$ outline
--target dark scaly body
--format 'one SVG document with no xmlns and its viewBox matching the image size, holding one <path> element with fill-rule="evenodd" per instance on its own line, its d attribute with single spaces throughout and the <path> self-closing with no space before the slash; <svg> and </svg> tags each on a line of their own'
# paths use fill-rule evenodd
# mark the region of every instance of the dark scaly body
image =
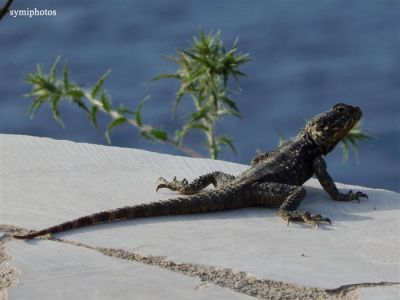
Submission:
<svg viewBox="0 0 400 300">
<path fill-rule="evenodd" d="M 170 183 L 163 178 L 159 179 L 157 189 L 166 188 L 185 194 L 186 196 L 167 200 L 119 208 L 86 216 L 35 232 L 24 235 L 17 235 L 13 237 L 24 239 L 55 233 L 100 223 L 111 222 L 119 220 L 161 216 L 201 213 L 241 208 L 253 206 L 279 207 L 279 216 L 288 222 L 293 221 L 304 222 L 316 226 L 321 222 L 331 223 L 329 219 L 318 214 L 312 215 L 308 212 L 298 211 L 297 209 L 306 193 L 303 184 L 315 174 L 323 187 L 334 200 L 341 201 L 347 201 L 358 200 L 366 195 L 360 192 L 344 194 L 340 193 L 326 170 L 326 165 L 322 156 L 330 152 L 337 144 L 358 121 L 362 114 L 360 108 L 338 103 L 332 109 L 313 118 L 298 135 L 273 151 L 264 153 L 253 159 L 251 167 L 237 177 L 217 171 L 201 176 L 190 183 L 186 179 L 179 181 L 174 178 Z M 206 186 L 213 184 L 216 188 L 212 190 L 203 190 Z"/>
</svg>

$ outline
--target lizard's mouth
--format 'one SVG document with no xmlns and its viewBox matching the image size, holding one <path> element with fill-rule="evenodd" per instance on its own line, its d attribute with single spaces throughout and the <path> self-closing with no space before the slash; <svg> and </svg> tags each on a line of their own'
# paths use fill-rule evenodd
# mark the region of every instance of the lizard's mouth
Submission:
<svg viewBox="0 0 400 300">
<path fill-rule="evenodd" d="M 362 112 L 360 108 L 355 106 L 348 106 L 348 110 L 345 114 L 340 117 L 341 121 L 339 122 L 343 122 L 345 125 L 343 129 L 343 131 L 345 134 L 353 128 L 358 122 L 361 118 L 362 116 Z"/>
<path fill-rule="evenodd" d="M 353 118 L 356 124 L 359 120 L 360 120 L 363 114 L 362 113 L 361 109 L 358 107 L 353 107 L 353 114 L 354 114 Z"/>
<path fill-rule="evenodd" d="M 352 111 L 351 112 L 351 116 L 347 125 L 348 125 L 346 129 L 348 129 L 348 131 L 346 133 L 346 134 L 358 123 L 362 116 L 362 112 L 360 108 L 358 107 L 353 107 Z"/>
<path fill-rule="evenodd" d="M 333 143 L 328 147 L 331 149 L 344 138 L 359 121 L 360 120 L 362 116 L 362 112 L 360 108 L 358 107 L 351 107 L 351 110 L 349 111 L 349 115 L 341 117 L 341 121 L 345 124 L 342 128 L 344 128 L 342 130 L 338 130 L 334 136 Z"/>
</svg>

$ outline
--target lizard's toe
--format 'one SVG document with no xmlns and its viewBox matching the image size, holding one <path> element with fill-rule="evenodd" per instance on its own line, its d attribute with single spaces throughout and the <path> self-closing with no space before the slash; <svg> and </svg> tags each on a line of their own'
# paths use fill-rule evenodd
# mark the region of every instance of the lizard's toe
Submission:
<svg viewBox="0 0 400 300">
<path fill-rule="evenodd" d="M 157 180 L 157 184 L 166 183 L 167 183 L 167 180 L 165 178 L 161 177 L 160 176 Z"/>
<path fill-rule="evenodd" d="M 164 184 L 158 184 L 156 188 L 156 192 L 158 192 L 158 190 L 163 188 L 167 188 L 168 187 Z"/>
<path fill-rule="evenodd" d="M 287 221 L 287 226 L 288 224 L 289 226 L 290 222 L 303 222 L 312 226 L 316 228 L 317 229 L 320 223 L 327 223 L 331 224 L 331 220 L 330 219 L 319 214 L 313 215 L 309 212 L 308 211 L 304 212 L 298 211 L 282 211 L 284 212 L 280 212 L 280 216 L 285 220 Z"/>
<path fill-rule="evenodd" d="M 158 178 L 158 179 L 156 183 L 157 184 L 156 188 L 156 192 L 158 192 L 159 189 L 164 188 L 168 188 L 169 186 L 168 187 L 168 182 L 165 178 L 162 177 Z"/>
<path fill-rule="evenodd" d="M 304 222 L 313 226 L 317 229 L 318 228 L 320 223 L 324 223 L 325 222 L 330 224 L 331 226 L 331 221 L 330 219 L 319 214 L 313 215 L 312 216 L 309 212 L 305 212 L 302 216 Z"/>
<path fill-rule="evenodd" d="M 311 217 L 313 221 L 318 222 L 325 222 L 330 224 L 331 226 L 331 221 L 330 219 L 319 214 L 317 214 Z"/>
<path fill-rule="evenodd" d="M 360 198 L 367 198 L 369 197 L 365 194 L 359 191 L 355 193 L 351 190 L 346 194 L 340 194 L 339 196 L 339 200 L 342 201 L 355 201 L 360 202 Z"/>
<path fill-rule="evenodd" d="M 157 191 L 162 188 L 166 188 L 171 190 L 174 191 L 181 191 L 185 189 L 188 185 L 188 180 L 184 178 L 182 181 L 178 180 L 175 176 L 170 182 L 165 179 L 162 177 L 161 177 L 157 180 L 157 184 L 156 191 Z"/>
<path fill-rule="evenodd" d="M 359 191 L 355 193 L 354 193 L 350 190 L 348 193 L 348 194 L 351 198 L 351 200 L 355 200 L 359 203 L 360 202 L 360 198 L 367 198 L 369 197 L 365 194 Z"/>
<path fill-rule="evenodd" d="M 363 197 L 368 199 L 368 195 L 359 191 L 356 193 L 356 194 L 358 198 Z"/>
</svg>

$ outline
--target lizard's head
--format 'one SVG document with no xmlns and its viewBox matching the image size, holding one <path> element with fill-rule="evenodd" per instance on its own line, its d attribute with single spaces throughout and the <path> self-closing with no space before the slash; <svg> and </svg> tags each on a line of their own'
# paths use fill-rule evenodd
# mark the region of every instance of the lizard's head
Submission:
<svg viewBox="0 0 400 300">
<path fill-rule="evenodd" d="M 312 118 L 307 124 L 305 129 L 325 155 L 334 149 L 334 148 L 340 141 L 356 124 L 362 116 L 362 113 L 359 107 L 352 106 L 342 103 L 337 104 L 331 109 Z"/>
</svg>

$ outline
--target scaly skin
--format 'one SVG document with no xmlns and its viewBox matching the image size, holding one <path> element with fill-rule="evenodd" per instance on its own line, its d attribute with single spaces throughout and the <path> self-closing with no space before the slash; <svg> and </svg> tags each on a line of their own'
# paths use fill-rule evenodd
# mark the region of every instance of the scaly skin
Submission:
<svg viewBox="0 0 400 300">
<path fill-rule="evenodd" d="M 158 181 L 157 189 L 166 188 L 187 195 L 168 200 L 136 205 L 97 213 L 24 235 L 13 235 L 19 239 L 27 239 L 95 224 L 127 219 L 173 215 L 201 213 L 241 208 L 253 206 L 274 207 L 279 208 L 279 216 L 289 223 L 293 221 L 306 223 L 317 227 L 320 222 L 331 223 L 330 219 L 319 214 L 313 215 L 309 212 L 296 210 L 307 193 L 302 184 L 314 175 L 318 178 L 322 186 L 334 201 L 353 201 L 368 196 L 360 192 L 343 194 L 339 192 L 327 171 L 323 155 L 327 155 L 359 120 L 362 115 L 361 109 L 340 102 L 330 110 L 314 117 L 297 135 L 275 150 L 259 155 L 253 159 L 251 167 L 237 177 L 217 171 L 201 176 L 190 183 L 185 179 L 179 181 L 175 178 L 170 182 L 161 177 Z M 208 190 L 202 190 L 210 184 L 214 185 L 216 189 Z"/>
</svg>

